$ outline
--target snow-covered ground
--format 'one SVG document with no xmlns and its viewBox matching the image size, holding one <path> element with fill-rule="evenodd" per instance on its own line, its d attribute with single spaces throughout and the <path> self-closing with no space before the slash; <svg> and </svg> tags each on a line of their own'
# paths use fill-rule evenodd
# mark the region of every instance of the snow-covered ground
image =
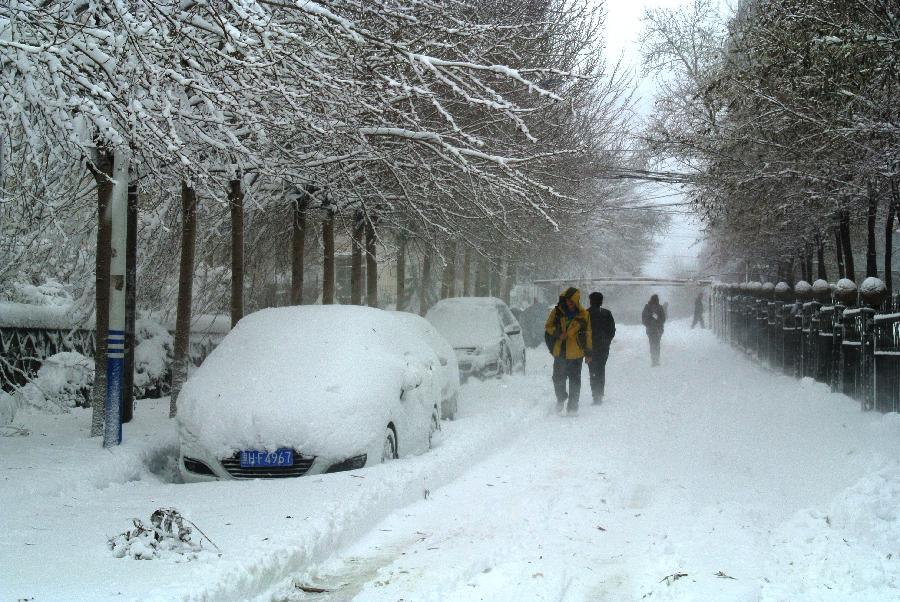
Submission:
<svg viewBox="0 0 900 602">
<path fill-rule="evenodd" d="M 440 446 L 427 454 L 360 471 L 282 481 L 231 482 L 190 485 L 170 483 L 175 431 L 165 416 L 168 401 L 142 402 L 119 450 L 105 451 L 85 436 L 90 414 L 46 416 L 21 412 L 15 423 L 30 434 L 0 437 L 0 598 L 45 600 L 170 599 L 350 600 L 897 600 L 900 590 L 900 416 L 860 412 L 859 404 L 816 383 L 790 379 L 761 369 L 704 332 L 674 322 L 663 337 L 662 367 L 650 369 L 646 339 L 638 327 L 620 327 L 609 361 L 607 400 L 597 408 L 584 404 L 590 393 L 585 369 L 582 414 L 575 419 L 554 416 L 548 357 L 542 348 L 530 353 L 528 375 L 463 386 L 459 420 L 445 424 Z M 169 553 L 153 560 L 115 559 L 106 542 L 161 507 L 175 507 L 219 547 L 191 556 Z"/>
</svg>

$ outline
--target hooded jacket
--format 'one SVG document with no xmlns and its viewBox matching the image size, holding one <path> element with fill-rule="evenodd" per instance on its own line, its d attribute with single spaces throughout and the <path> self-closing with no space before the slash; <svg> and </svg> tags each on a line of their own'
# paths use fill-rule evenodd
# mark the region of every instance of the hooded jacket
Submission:
<svg viewBox="0 0 900 602">
<path fill-rule="evenodd" d="M 560 295 L 559 302 L 551 311 L 545 325 L 545 331 L 555 339 L 551 353 L 556 357 L 560 357 L 564 348 L 564 357 L 571 360 L 580 359 L 592 352 L 592 332 L 589 313 L 580 305 L 580 291 L 576 288 L 570 287 Z M 575 303 L 576 309 L 573 318 L 567 318 L 565 311 L 565 301 L 568 297 Z M 564 341 L 557 338 L 561 328 L 566 334 Z"/>
</svg>

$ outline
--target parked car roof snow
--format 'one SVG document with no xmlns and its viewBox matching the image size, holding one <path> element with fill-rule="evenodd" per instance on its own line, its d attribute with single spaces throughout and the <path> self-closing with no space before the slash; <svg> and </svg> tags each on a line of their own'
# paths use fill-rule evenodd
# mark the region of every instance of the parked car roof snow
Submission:
<svg viewBox="0 0 900 602">
<path fill-rule="evenodd" d="M 290 447 L 336 457 L 359 452 L 370 446 L 374 425 L 379 425 L 379 438 L 389 419 L 390 404 L 399 398 L 404 388 L 411 389 L 420 383 L 423 390 L 416 393 L 431 399 L 439 399 L 441 382 L 432 375 L 439 363 L 434 351 L 406 321 L 396 319 L 393 313 L 371 308 L 351 306 L 308 306 L 267 309 L 245 316 L 186 382 L 177 401 L 179 426 L 197 443 L 222 458 L 236 450 Z"/>
</svg>

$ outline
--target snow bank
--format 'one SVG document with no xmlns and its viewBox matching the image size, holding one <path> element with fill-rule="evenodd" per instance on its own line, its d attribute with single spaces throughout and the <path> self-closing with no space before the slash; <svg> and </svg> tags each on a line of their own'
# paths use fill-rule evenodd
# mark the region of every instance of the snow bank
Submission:
<svg viewBox="0 0 900 602">
<path fill-rule="evenodd" d="M 93 383 L 94 373 L 94 361 L 76 352 L 61 352 L 45 359 L 35 378 L 11 394 L 0 394 L 0 424 L 7 424 L 13 421 L 17 410 L 23 406 L 54 414 L 67 412 L 71 408 L 80 405 L 87 405 L 89 392 Z"/>
<path fill-rule="evenodd" d="M 837 496 L 827 509 L 807 509 L 799 512 L 776 531 L 772 537 L 774 577 L 763 589 L 762 600 L 827 601 L 900 599 L 900 581 L 896 567 L 900 559 L 900 550 L 897 546 L 900 536 L 900 466 L 896 464 L 866 476 Z"/>
<path fill-rule="evenodd" d="M 179 422 L 186 435 L 221 458 L 239 449 L 275 449 L 280 446 L 315 450 L 324 456 L 345 457 L 348 452 L 363 453 L 371 447 L 373 434 L 382 437 L 384 431 L 372 432 L 372 425 L 387 425 L 390 419 L 390 403 L 396 403 L 405 388 L 415 388 L 439 362 L 434 352 L 408 323 L 381 309 L 347 306 L 310 306 L 267 309 L 245 316 L 189 379 L 179 395 Z M 425 391 L 426 398 L 439 399 L 439 391 Z M 429 378 L 425 386 L 439 386 L 438 378 Z"/>
</svg>

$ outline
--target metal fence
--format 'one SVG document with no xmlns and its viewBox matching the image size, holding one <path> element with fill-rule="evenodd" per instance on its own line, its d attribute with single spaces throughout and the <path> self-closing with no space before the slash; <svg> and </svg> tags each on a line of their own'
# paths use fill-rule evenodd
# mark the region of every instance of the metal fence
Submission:
<svg viewBox="0 0 900 602">
<path fill-rule="evenodd" d="M 779 290 L 756 283 L 714 285 L 710 299 L 711 324 L 717 336 L 761 364 L 790 376 L 811 378 L 828 385 L 832 391 L 841 392 L 859 401 L 864 410 L 876 409 L 883 412 L 900 412 L 900 295 L 888 298 L 883 294 L 860 294 L 853 290 L 818 289 L 814 294 L 808 284 L 791 288 L 779 283 Z"/>
<path fill-rule="evenodd" d="M 10 392 L 33 379 L 43 363 L 48 357 L 64 351 L 74 351 L 92 359 L 96 353 L 94 330 L 25 326 L 13 326 L 0 324 L 0 390 Z M 215 330 L 208 329 L 201 331 L 191 331 L 189 345 L 189 356 L 194 366 L 199 366 L 225 335 Z M 136 390 L 136 394 L 142 393 L 143 397 L 157 397 L 168 395 L 170 389 L 171 371 L 167 370 L 156 382 L 149 383 L 140 391 Z"/>
</svg>

